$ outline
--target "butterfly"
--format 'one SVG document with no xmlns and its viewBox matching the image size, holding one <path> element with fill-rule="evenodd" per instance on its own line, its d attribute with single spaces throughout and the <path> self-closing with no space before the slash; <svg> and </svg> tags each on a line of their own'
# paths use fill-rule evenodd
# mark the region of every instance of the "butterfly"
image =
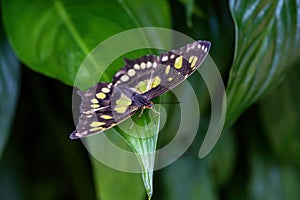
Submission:
<svg viewBox="0 0 300 200">
<path fill-rule="evenodd" d="M 152 99 L 170 90 L 179 84 L 192 74 L 201 64 L 208 54 L 211 44 L 209 41 L 196 41 L 178 49 L 162 53 L 158 56 L 154 55 L 147 55 L 134 60 L 125 59 L 125 66 L 114 75 L 112 82 L 100 82 L 86 91 L 80 91 L 76 92 L 81 96 L 80 114 L 79 121 L 75 131 L 70 134 L 71 139 L 83 138 L 106 130 L 118 124 L 132 116 L 138 111 L 146 108 L 151 109 L 153 106 Z"/>
</svg>

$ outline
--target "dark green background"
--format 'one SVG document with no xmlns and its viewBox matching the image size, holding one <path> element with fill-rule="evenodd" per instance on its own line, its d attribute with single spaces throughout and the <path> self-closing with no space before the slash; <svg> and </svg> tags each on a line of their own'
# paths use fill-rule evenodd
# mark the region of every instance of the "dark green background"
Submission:
<svg viewBox="0 0 300 200">
<path fill-rule="evenodd" d="M 228 109 L 226 121 L 226 128 L 217 144 L 211 153 L 202 160 L 197 157 L 199 148 L 210 117 L 210 107 L 209 98 L 203 82 L 199 83 L 199 77 L 193 76 L 188 80 L 194 87 L 200 100 L 201 118 L 199 133 L 192 145 L 182 157 L 171 165 L 154 173 L 154 199 L 191 200 L 208 199 L 298 199 L 300 195 L 300 135 L 300 73 L 299 69 L 300 13 L 300 2 L 296 0 L 230 0 L 198 1 L 194 0 L 160 1 L 97 1 L 67 0 L 55 1 L 3 0 L 1 6 L 2 22 L 0 52 L 0 126 L 0 199 L 123 199 L 147 199 L 140 174 L 126 174 L 107 168 L 91 159 L 80 141 L 70 141 L 68 137 L 75 127 L 72 115 L 72 84 L 80 64 L 84 58 L 98 43 L 115 34 L 132 28 L 148 26 L 171 28 L 186 34 L 196 39 L 204 39 L 212 42 L 211 56 L 219 68 L 226 86 Z M 172 138 L 172 131 L 181 112 L 169 110 L 174 117 L 168 120 L 168 126 L 159 134 L 159 146 Z M 110 78 L 123 65 L 121 57 L 113 65 L 118 67 L 105 75 Z M 167 97 L 172 100 L 172 94 Z"/>
</svg>

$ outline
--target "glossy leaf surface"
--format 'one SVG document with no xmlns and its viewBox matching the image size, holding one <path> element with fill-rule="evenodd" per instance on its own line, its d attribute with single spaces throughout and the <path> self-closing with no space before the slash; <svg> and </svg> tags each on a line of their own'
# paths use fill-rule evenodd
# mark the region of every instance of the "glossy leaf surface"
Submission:
<svg viewBox="0 0 300 200">
<path fill-rule="evenodd" d="M 230 0 L 230 9 L 234 20 L 236 33 L 235 50 L 235 54 L 233 64 L 230 71 L 229 82 L 227 88 L 228 106 L 227 121 L 227 125 L 232 124 L 243 111 L 264 95 L 272 88 L 280 82 L 285 73 L 296 58 L 299 58 L 299 54 L 300 34 L 300 11 L 299 6 L 300 2 L 296 0 L 277 0 L 273 1 L 263 0 L 251 0 L 247 1 L 237 0 Z"/>
</svg>

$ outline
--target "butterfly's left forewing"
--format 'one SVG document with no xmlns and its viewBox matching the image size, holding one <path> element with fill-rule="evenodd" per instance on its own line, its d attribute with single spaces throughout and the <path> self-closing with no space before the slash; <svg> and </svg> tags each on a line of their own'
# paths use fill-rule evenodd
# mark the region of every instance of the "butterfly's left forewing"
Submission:
<svg viewBox="0 0 300 200">
<path fill-rule="evenodd" d="M 81 97 L 80 115 L 78 124 L 75 131 L 70 135 L 70 139 L 75 139 L 80 138 L 98 133 L 108 129 L 127 119 L 136 112 L 138 108 L 135 106 L 131 106 L 132 102 L 130 99 L 125 97 L 121 90 L 113 86 L 112 83 L 108 83 L 100 82 L 95 86 L 91 88 L 86 92 L 78 91 L 78 93 Z M 120 102 L 122 103 L 116 106 L 116 102 Z"/>
</svg>

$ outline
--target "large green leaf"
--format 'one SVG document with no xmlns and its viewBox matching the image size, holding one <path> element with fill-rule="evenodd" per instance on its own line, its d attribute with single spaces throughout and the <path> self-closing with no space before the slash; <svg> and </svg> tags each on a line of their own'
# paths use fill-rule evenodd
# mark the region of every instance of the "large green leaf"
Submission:
<svg viewBox="0 0 300 200">
<path fill-rule="evenodd" d="M 168 27 L 170 21 L 169 13 L 166 1 L 136 1 L 130 0 L 97 1 L 95 0 L 87 2 L 83 0 L 74 1 L 70 0 L 61 1 L 57 0 L 50 1 L 46 0 L 38 0 L 34 1 L 24 0 L 4 0 L 2 5 L 3 17 L 6 31 L 14 49 L 21 60 L 30 68 L 43 74 L 57 79 L 69 85 L 72 85 L 79 67 L 83 60 L 94 47 L 107 38 L 120 32 L 133 28 L 145 26 L 151 26 Z M 110 74 L 110 78 L 114 74 Z"/>
<path fill-rule="evenodd" d="M 263 95 L 267 93 L 271 88 L 279 82 L 291 63 L 297 59 L 300 54 L 296 52 L 299 51 L 300 33 L 300 2 L 296 0 L 276 0 L 272 1 L 266 0 L 230 0 L 230 8 L 234 20 L 236 32 L 235 54 L 233 64 L 230 72 L 229 81 L 227 89 L 228 107 L 226 125 L 232 124 L 241 113 L 248 107 Z"/>
<path fill-rule="evenodd" d="M 3 14 L 6 30 L 9 38 L 19 58 L 28 66 L 34 70 L 59 80 L 71 86 L 74 83 L 76 74 L 82 62 L 94 47 L 109 37 L 126 30 L 138 27 L 151 26 L 168 27 L 170 23 L 170 15 L 166 1 L 135 1 L 131 0 L 105 1 L 87 1 L 79 0 L 75 2 L 70 0 L 61 1 L 57 0 L 49 1 L 38 1 L 14 0 L 14 1 L 3 1 Z M 103 166 L 97 165 L 93 161 L 95 175 L 96 185 L 108 185 L 111 180 L 103 179 L 98 175 L 101 170 L 106 171 L 108 176 L 115 178 L 115 182 L 119 182 L 115 171 L 102 169 Z M 113 186 L 105 189 L 105 198 L 109 199 L 113 199 L 116 194 Z M 132 190 L 132 186 L 140 183 L 133 180 L 127 180 L 124 184 L 123 190 Z M 120 69 L 122 65 L 115 65 L 120 67 L 113 70 L 106 71 L 104 75 L 105 80 L 111 79 L 116 70 Z M 123 196 L 129 193 L 123 193 L 122 197 L 130 199 L 130 196 Z M 96 65 L 101 68 L 104 72 L 106 66 L 102 66 Z M 101 191 L 101 187 L 96 190 Z M 101 198 L 100 192 L 98 197 Z"/>
<path fill-rule="evenodd" d="M 105 200 L 117 199 L 128 200 L 141 200 L 145 198 L 145 194 L 140 174 L 132 174 L 118 171 L 104 165 L 97 160 L 92 157 L 92 161 L 95 179 L 103 180 L 96 182 L 97 192 L 98 199 Z"/>
<path fill-rule="evenodd" d="M 1 101 L 0 108 L 0 159 L 7 140 L 9 135 L 11 125 L 14 117 L 19 90 L 20 84 L 20 65 L 18 60 L 7 41 L 4 38 L 2 30 L 0 30 L 0 35 L 1 33 L 0 40 L 0 97 Z"/>
</svg>

